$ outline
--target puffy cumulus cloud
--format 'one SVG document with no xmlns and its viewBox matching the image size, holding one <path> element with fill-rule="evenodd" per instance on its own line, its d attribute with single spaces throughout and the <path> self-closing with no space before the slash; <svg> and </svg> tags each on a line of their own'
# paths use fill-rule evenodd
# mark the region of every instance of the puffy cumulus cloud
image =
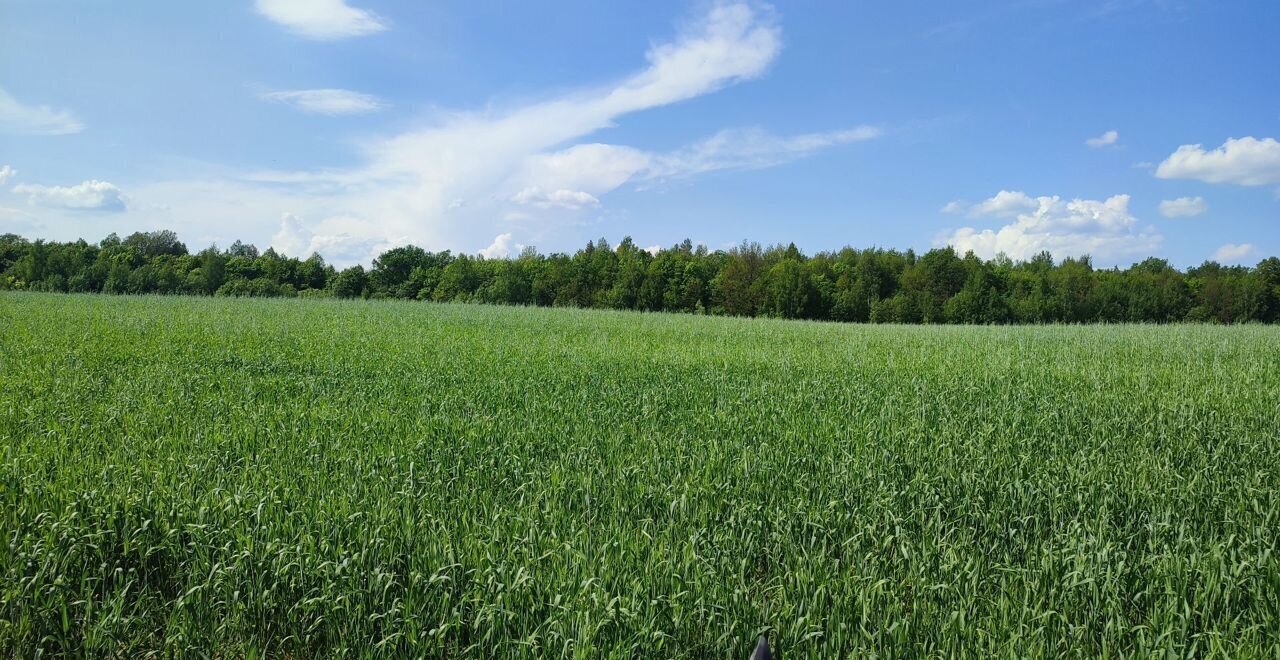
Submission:
<svg viewBox="0 0 1280 660">
<path fill-rule="evenodd" d="M 271 240 L 271 247 L 281 254 L 298 257 L 309 256 L 312 236 L 303 226 L 302 220 L 297 216 L 291 213 L 283 213 L 281 219 L 280 228 Z"/>
<path fill-rule="evenodd" d="M 1118 131 L 1114 130 L 1109 130 L 1099 136 L 1090 138 L 1085 141 L 1088 147 L 1096 149 L 1117 144 L 1119 137 Z"/>
<path fill-rule="evenodd" d="M 13 192 L 27 195 L 29 204 L 72 210 L 120 212 L 126 210 L 126 198 L 116 186 L 108 182 L 95 180 L 89 180 L 73 186 L 49 186 L 33 184 L 20 184 L 12 188 Z"/>
<path fill-rule="evenodd" d="M 1039 207 L 1039 201 L 1020 191 L 1013 191 L 1001 190 L 994 196 L 970 208 L 968 214 L 972 217 L 992 216 L 997 217 L 1015 217 L 1023 213 L 1029 212 Z"/>
<path fill-rule="evenodd" d="M 7 181 L 16 175 L 17 171 L 7 164 L 0 168 L 0 185 L 4 185 Z"/>
<path fill-rule="evenodd" d="M 1251 244 L 1247 243 L 1237 244 L 1232 244 L 1228 243 L 1221 246 L 1214 252 L 1213 257 L 1217 261 L 1230 263 L 1239 262 L 1254 254 L 1256 248 Z"/>
<path fill-rule="evenodd" d="M 263 94 L 261 98 L 268 101 L 287 104 L 307 113 L 329 115 L 347 115 L 369 113 L 382 109 L 385 105 L 378 97 L 371 95 L 343 89 L 313 89 L 280 91 Z"/>
<path fill-rule="evenodd" d="M 19 101 L 0 86 L 0 133 L 23 135 L 63 135 L 77 133 L 83 130 L 84 126 L 70 111 L 56 109 L 43 105 L 28 105 Z"/>
<path fill-rule="evenodd" d="M 383 19 L 366 10 L 349 6 L 345 0 L 256 0 L 256 12 L 272 21 L 284 26 L 300 36 L 320 40 L 334 40 L 373 34 L 387 29 L 387 24 Z"/>
<path fill-rule="evenodd" d="M 479 251 L 479 254 L 487 259 L 493 259 L 509 257 L 512 251 L 511 246 L 513 237 L 511 233 L 504 233 L 495 237 L 492 243 L 487 247 Z"/>
<path fill-rule="evenodd" d="M 1172 200 L 1162 200 L 1159 205 L 1159 212 L 1166 218 L 1194 217 L 1205 213 L 1208 209 L 1208 205 L 1202 197 L 1183 197 Z"/>
<path fill-rule="evenodd" d="M 1230 138 L 1220 147 L 1208 152 L 1199 144 L 1181 146 L 1157 167 L 1155 176 L 1166 179 L 1192 179 L 1212 183 L 1228 183 L 1247 186 L 1260 186 L 1280 183 L 1280 142 L 1273 138 L 1257 139 L 1253 137 Z"/>
<path fill-rule="evenodd" d="M 936 240 L 937 245 L 951 245 L 961 252 L 971 251 L 987 259 L 1002 253 L 1014 259 L 1024 260 L 1046 250 L 1059 257 L 1088 255 L 1106 259 L 1151 252 L 1161 243 L 1161 237 L 1151 228 L 1142 228 L 1128 209 L 1130 199 L 1129 195 L 1117 195 L 1102 201 L 1078 199 L 1068 201 L 1056 196 L 1034 198 L 1035 206 L 1018 213 L 1014 221 L 996 229 L 961 228 Z M 984 203 L 973 208 L 986 208 L 979 215 L 1001 217 L 1006 205 Z M 1023 193 L 1010 193 L 1006 198 L 1011 199 Z"/>
<path fill-rule="evenodd" d="M 332 216 L 312 225 L 296 215 L 287 212 L 282 214 L 278 232 L 272 236 L 270 245 L 279 253 L 302 258 L 318 253 L 335 266 L 342 267 L 369 260 L 375 255 L 405 242 L 401 241 L 370 238 L 370 229 L 364 220 L 347 216 Z"/>
<path fill-rule="evenodd" d="M 512 197 L 512 201 L 522 205 L 529 205 L 541 208 L 560 208 L 572 210 L 576 210 L 586 207 L 599 205 L 599 200 L 594 196 L 586 192 L 563 189 L 552 191 L 544 191 L 537 187 L 530 187 L 522 190 Z"/>
</svg>

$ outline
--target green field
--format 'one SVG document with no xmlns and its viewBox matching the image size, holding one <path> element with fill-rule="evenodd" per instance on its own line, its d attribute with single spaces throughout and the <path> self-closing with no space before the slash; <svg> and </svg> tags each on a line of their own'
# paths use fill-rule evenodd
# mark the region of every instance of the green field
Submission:
<svg viewBox="0 0 1280 660">
<path fill-rule="evenodd" d="M 178 654 L 238 657 L 386 656 L 745 657 L 761 633 L 788 657 L 945 655 L 996 656 L 1277 656 L 1280 645 L 1280 327 L 1143 326 L 1023 327 L 866 326 L 594 311 L 387 302 L 158 298 L 7 293 L 0 303 L 0 656 Z"/>
</svg>

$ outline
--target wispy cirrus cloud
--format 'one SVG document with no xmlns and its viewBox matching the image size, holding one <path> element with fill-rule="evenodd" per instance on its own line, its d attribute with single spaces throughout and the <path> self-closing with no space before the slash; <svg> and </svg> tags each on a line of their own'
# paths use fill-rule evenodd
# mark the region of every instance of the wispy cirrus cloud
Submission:
<svg viewBox="0 0 1280 660">
<path fill-rule="evenodd" d="M 289 255 L 339 243 L 355 246 L 345 252 L 325 251 L 336 262 L 367 261 L 375 251 L 410 242 L 432 248 L 473 252 L 490 244 L 492 237 L 510 233 L 512 244 L 586 222 L 584 215 L 606 213 L 606 194 L 628 184 L 640 187 L 715 171 L 775 166 L 831 148 L 876 137 L 878 129 L 859 127 L 781 137 L 760 129 L 725 130 L 682 148 L 661 152 L 591 141 L 588 136 L 635 113 L 699 97 L 763 75 L 782 50 L 781 30 L 768 6 L 721 2 L 682 26 L 674 38 L 651 45 L 640 69 L 609 84 L 567 91 L 527 104 L 439 114 L 418 121 L 414 130 L 356 141 L 359 163 L 353 167 L 279 172 L 232 173 L 217 180 L 165 181 L 131 187 L 133 196 L 172 209 L 171 218 L 218 229 L 211 237 L 260 236 L 263 224 L 279 226 L 271 243 Z M 147 221 L 159 225 L 168 221 L 158 216 Z"/>
<path fill-rule="evenodd" d="M 333 116 L 371 113 L 383 109 L 386 105 L 382 100 L 373 95 L 342 89 L 325 88 L 327 89 L 290 90 L 263 93 L 260 98 L 267 101 L 286 104 L 306 113 L 328 115 Z"/>
<path fill-rule="evenodd" d="M 257 12 L 272 21 L 284 26 L 293 32 L 303 37 L 320 40 L 334 40 L 369 35 L 386 30 L 388 26 L 384 19 L 366 10 L 349 6 L 345 0 L 256 0 Z"/>
<path fill-rule="evenodd" d="M 855 128 L 790 136 L 776 136 L 758 128 L 724 130 L 707 139 L 675 152 L 655 157 L 652 165 L 645 174 L 648 179 L 659 179 L 695 175 L 719 170 L 742 169 L 756 169 L 770 167 L 808 156 L 826 148 L 874 139 L 883 135 L 879 128 L 871 126 L 860 126 Z"/>
<path fill-rule="evenodd" d="M 807 156 L 830 147 L 873 139 L 881 135 L 879 128 L 863 126 L 857 128 L 792 136 L 777 136 L 758 128 L 724 130 L 691 145 L 669 152 L 651 152 L 625 146 L 595 143 L 576 145 L 564 150 L 530 157 L 518 179 L 535 189 L 579 189 L 599 196 L 630 182 L 646 185 L 664 181 L 685 179 L 716 171 L 758 169 L 776 166 Z"/>
<path fill-rule="evenodd" d="M 538 162 L 555 163 L 555 148 L 608 126 L 624 115 L 696 97 L 762 74 L 781 49 L 780 30 L 769 15 L 745 4 L 716 5 L 698 20 L 685 26 L 678 38 L 649 48 L 646 68 L 611 85 L 567 93 L 555 98 L 502 111 L 465 112 L 448 115 L 434 125 L 388 137 L 369 140 L 362 145 L 365 165 L 342 171 L 286 173 L 264 184 L 309 191 L 307 196 L 293 195 L 301 203 L 322 207 L 327 215 L 337 212 L 347 233 L 377 237 L 386 241 L 457 247 L 472 244 L 479 231 L 494 236 L 494 218 L 504 217 L 515 196 L 531 186 L 544 191 L 584 192 L 593 195 L 621 184 L 634 175 L 634 169 L 622 168 L 612 187 L 601 187 L 602 175 L 593 173 L 591 185 L 549 185 L 551 176 L 524 177 Z M 324 220 L 304 224 L 303 230 L 328 233 Z M 541 214 L 565 212 L 550 205 Z M 308 218 L 314 214 L 299 208 L 296 215 Z M 353 219 L 376 218 L 358 227 Z M 281 195 L 294 194 L 288 190 L 276 190 Z"/>
<path fill-rule="evenodd" d="M 0 133 L 20 135 L 65 135 L 77 133 L 84 129 L 83 123 L 69 110 L 56 109 L 46 105 L 32 105 L 21 102 L 0 86 Z"/>
</svg>

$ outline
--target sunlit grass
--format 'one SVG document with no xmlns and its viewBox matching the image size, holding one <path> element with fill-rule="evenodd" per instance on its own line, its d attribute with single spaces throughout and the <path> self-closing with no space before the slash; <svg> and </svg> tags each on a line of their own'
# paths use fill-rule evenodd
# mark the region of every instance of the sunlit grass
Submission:
<svg viewBox="0 0 1280 660">
<path fill-rule="evenodd" d="M 1275 656 L 1280 643 L 1280 327 L 885 327 L 607 312 L 374 302 L 225 300 L 2 294 L 0 303 L 0 655 L 185 653 L 222 656 L 408 656 L 745 657 L 762 633 L 789 657 L 966 655 L 1007 657 L 1128 655 Z"/>
</svg>

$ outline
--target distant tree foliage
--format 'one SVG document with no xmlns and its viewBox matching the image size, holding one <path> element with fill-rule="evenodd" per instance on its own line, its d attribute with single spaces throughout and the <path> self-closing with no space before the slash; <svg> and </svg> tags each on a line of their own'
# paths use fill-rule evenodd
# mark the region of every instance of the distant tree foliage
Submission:
<svg viewBox="0 0 1280 660">
<path fill-rule="evenodd" d="M 226 251 L 213 246 L 192 255 L 172 231 L 137 232 L 122 240 L 113 233 L 99 243 L 31 241 L 10 233 L 0 236 L 0 289 L 41 291 L 277 297 L 318 296 L 602 308 L 879 323 L 978 324 L 1132 322 L 1277 323 L 1280 319 L 1280 259 L 1269 257 L 1251 268 L 1208 262 L 1181 273 L 1163 259 L 1149 258 L 1126 269 L 1095 269 L 1088 257 L 1055 261 L 1047 251 L 1021 263 L 1000 256 L 990 261 L 942 247 L 917 256 L 913 251 L 849 248 L 806 256 L 794 244 L 764 248 L 755 242 L 713 252 L 687 241 L 653 253 L 637 247 L 628 236 L 614 248 L 603 238 L 572 254 L 543 255 L 528 247 L 516 258 L 495 259 L 403 246 L 381 253 L 368 271 L 357 265 L 338 272 L 317 253 L 302 261 L 237 241 Z"/>
</svg>

